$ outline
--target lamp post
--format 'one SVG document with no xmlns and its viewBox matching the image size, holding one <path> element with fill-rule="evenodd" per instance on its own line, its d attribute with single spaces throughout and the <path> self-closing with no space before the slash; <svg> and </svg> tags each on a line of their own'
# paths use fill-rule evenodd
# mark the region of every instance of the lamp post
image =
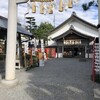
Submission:
<svg viewBox="0 0 100 100">
<path fill-rule="evenodd" d="M 29 0 L 9 0 L 8 11 L 8 23 L 7 38 L 7 45 L 6 56 L 6 60 L 5 75 L 5 79 L 2 80 L 2 83 L 8 85 L 13 86 L 11 85 L 16 85 L 18 81 L 15 76 L 15 68 L 16 54 L 16 42 L 17 38 L 16 40 L 17 33 L 16 35 L 17 31 L 17 4 L 22 3 L 24 3 L 28 1 Z"/>
</svg>

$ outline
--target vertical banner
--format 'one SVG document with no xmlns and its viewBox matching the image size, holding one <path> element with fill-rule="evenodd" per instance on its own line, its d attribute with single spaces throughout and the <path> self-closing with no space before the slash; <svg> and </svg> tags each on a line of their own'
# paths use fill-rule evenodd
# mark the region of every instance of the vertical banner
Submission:
<svg viewBox="0 0 100 100">
<path fill-rule="evenodd" d="M 41 52 L 39 54 L 39 66 L 42 67 L 44 66 L 44 42 L 42 38 L 41 40 Z"/>
<path fill-rule="evenodd" d="M 28 53 L 28 42 L 25 42 L 24 45 L 24 49 L 25 53 L 29 54 Z"/>
<path fill-rule="evenodd" d="M 44 53 L 44 42 L 42 38 L 41 41 L 41 52 Z"/>
</svg>

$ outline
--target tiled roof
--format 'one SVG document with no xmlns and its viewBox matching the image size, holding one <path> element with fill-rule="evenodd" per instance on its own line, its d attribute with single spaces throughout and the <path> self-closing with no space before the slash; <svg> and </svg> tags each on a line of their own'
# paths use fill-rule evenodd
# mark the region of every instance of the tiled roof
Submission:
<svg viewBox="0 0 100 100">
<path fill-rule="evenodd" d="M 62 38 L 66 36 L 72 32 L 74 32 L 74 34 L 76 34 L 84 38 L 89 39 L 94 39 L 95 36 L 88 35 L 81 32 L 75 29 L 74 26 L 71 26 L 66 32 L 54 38 L 51 39 L 53 40 L 57 40 Z"/>
<path fill-rule="evenodd" d="M 31 36 L 32 36 L 32 33 L 28 32 L 26 29 L 21 26 L 21 24 L 17 23 L 17 32 L 24 35 Z M 8 19 L 4 17 L 0 16 L 0 28 L 7 29 L 7 27 Z"/>
<path fill-rule="evenodd" d="M 77 16 L 75 12 L 73 12 L 71 16 L 65 21 L 54 29 L 49 33 L 49 35 L 53 34 L 56 30 L 64 26 L 65 24 L 74 19 L 74 20 L 78 20 L 84 23 L 85 24 L 89 25 L 89 27 L 90 25 L 92 29 L 93 28 L 97 29 L 97 26 L 93 24 L 86 21 L 78 16 Z"/>
</svg>

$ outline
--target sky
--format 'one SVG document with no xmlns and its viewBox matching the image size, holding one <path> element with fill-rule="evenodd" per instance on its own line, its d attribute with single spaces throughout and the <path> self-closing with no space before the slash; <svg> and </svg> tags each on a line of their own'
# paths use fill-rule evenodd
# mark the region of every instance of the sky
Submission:
<svg viewBox="0 0 100 100">
<path fill-rule="evenodd" d="M 59 12 L 58 9 L 59 4 L 59 0 L 55 0 L 55 4 L 56 4 L 53 11 L 53 14 L 47 14 L 49 13 L 44 14 L 40 14 L 39 9 L 39 4 L 41 3 L 36 3 L 37 7 L 37 12 L 35 13 L 31 13 L 31 8 L 30 9 L 29 5 L 31 6 L 31 3 L 26 4 L 28 3 L 20 4 L 18 6 L 17 12 L 18 18 L 18 22 L 19 22 L 23 25 L 25 25 L 25 17 L 29 16 L 34 17 L 36 21 L 36 25 L 38 25 L 39 26 L 41 22 L 48 22 L 52 24 L 52 25 L 56 27 L 62 23 L 70 17 L 73 11 L 76 12 L 77 16 L 78 16 L 87 21 L 93 24 L 97 25 L 98 23 L 98 7 L 94 6 L 96 5 L 91 6 L 89 10 L 88 11 L 84 11 L 82 7 L 82 4 L 85 3 L 89 2 L 90 1 L 94 1 L 92 0 L 76 0 L 78 1 L 77 4 L 73 3 L 73 8 L 71 9 L 67 8 L 69 9 L 64 9 L 64 11 L 63 12 Z M 0 0 L 0 16 L 3 16 L 7 18 L 8 16 L 8 0 Z M 64 5 L 65 4 L 67 0 L 62 0 L 64 1 Z M 25 15 L 25 13 L 26 13 L 29 12 L 29 14 Z M 45 5 L 48 5 L 46 2 Z"/>
</svg>

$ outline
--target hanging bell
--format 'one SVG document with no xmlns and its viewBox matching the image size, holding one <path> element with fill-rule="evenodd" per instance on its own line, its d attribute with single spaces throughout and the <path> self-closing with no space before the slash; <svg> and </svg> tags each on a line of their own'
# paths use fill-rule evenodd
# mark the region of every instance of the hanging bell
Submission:
<svg viewBox="0 0 100 100">
<path fill-rule="evenodd" d="M 44 6 L 43 1 L 40 5 L 40 14 L 44 14 Z"/>
<path fill-rule="evenodd" d="M 50 14 L 53 14 L 53 6 L 51 1 L 48 9 L 48 13 Z"/>
<path fill-rule="evenodd" d="M 32 13 L 36 13 L 36 6 L 35 1 L 32 5 Z"/>
<path fill-rule="evenodd" d="M 73 2 L 74 1 L 70 0 L 68 2 L 68 8 L 72 8 L 73 6 Z"/>
<path fill-rule="evenodd" d="M 63 2 L 64 1 L 60 0 L 59 5 L 59 11 L 62 12 L 63 10 Z"/>
</svg>

